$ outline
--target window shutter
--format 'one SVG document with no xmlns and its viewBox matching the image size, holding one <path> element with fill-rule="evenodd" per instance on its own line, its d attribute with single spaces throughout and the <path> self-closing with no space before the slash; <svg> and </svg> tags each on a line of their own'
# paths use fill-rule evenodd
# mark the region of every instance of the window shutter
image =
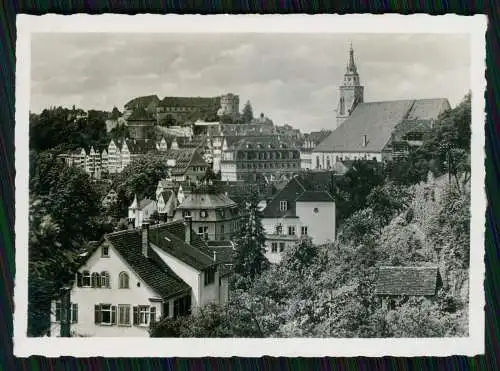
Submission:
<svg viewBox="0 0 500 371">
<path fill-rule="evenodd" d="M 77 287 L 82 287 L 82 274 L 79 272 L 77 272 L 76 275 Z"/>
<path fill-rule="evenodd" d="M 112 324 L 116 324 L 116 308 L 117 310 L 116 306 L 112 306 L 111 309 L 111 322 Z"/>
<path fill-rule="evenodd" d="M 72 323 L 78 323 L 78 304 L 74 303 L 73 305 L 72 303 Z"/>
<path fill-rule="evenodd" d="M 133 323 L 134 325 L 138 325 L 139 321 L 139 308 L 136 306 L 134 306 L 133 309 Z"/>
<path fill-rule="evenodd" d="M 60 322 L 61 318 L 61 303 L 60 301 L 56 301 L 55 306 L 55 320 L 56 322 Z"/>
<path fill-rule="evenodd" d="M 100 305 L 95 305 L 94 309 L 95 317 L 95 323 L 97 324 L 101 323 L 101 316 Z"/>
</svg>

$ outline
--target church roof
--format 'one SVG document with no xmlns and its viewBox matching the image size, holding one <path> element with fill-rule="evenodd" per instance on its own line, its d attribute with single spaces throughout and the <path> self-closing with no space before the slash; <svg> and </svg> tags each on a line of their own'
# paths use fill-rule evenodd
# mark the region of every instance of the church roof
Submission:
<svg viewBox="0 0 500 371">
<path fill-rule="evenodd" d="M 447 99 L 443 98 L 436 99 L 408 100 L 403 100 L 363 103 L 359 103 L 349 118 L 348 118 L 312 151 L 315 152 L 381 152 L 388 143 L 395 128 L 402 121 L 409 118 L 413 120 L 418 119 L 436 119 L 449 105 Z M 363 138 L 366 134 L 366 145 L 363 144 Z"/>
</svg>

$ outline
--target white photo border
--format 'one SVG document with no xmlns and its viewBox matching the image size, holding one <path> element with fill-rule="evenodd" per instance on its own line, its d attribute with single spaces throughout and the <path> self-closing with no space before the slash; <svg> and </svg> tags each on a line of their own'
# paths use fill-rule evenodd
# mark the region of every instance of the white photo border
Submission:
<svg viewBox="0 0 500 371">
<path fill-rule="evenodd" d="M 42 16 L 17 15 L 15 160 L 16 170 L 16 264 L 14 330 L 14 354 L 19 357 L 38 355 L 50 357 L 66 356 L 83 357 L 95 356 L 110 357 L 223 357 L 238 356 L 245 357 L 278 356 L 290 357 L 357 356 L 379 357 L 384 356 L 438 356 L 461 355 L 472 356 L 484 353 L 485 344 L 484 287 L 485 214 L 486 208 L 484 153 L 485 137 L 485 35 L 488 18 L 484 15 L 466 16 L 451 15 L 433 16 L 424 14 L 412 15 L 385 14 L 381 15 L 203 15 L 91 15 L 79 14 L 66 16 L 50 14 Z M 29 178 L 29 134 L 31 34 L 43 32 L 72 33 L 95 32 L 132 33 L 362 33 L 407 33 L 470 34 L 472 111 L 471 172 L 471 222 L 469 336 L 461 338 L 387 338 L 382 339 L 298 338 L 274 339 L 218 338 L 212 339 L 192 338 L 35 338 L 27 336 L 28 248 Z"/>
</svg>

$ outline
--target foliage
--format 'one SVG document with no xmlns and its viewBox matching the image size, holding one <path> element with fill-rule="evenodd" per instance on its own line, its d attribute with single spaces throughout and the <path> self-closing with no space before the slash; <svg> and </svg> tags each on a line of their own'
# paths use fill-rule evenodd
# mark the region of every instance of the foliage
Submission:
<svg viewBox="0 0 500 371">
<path fill-rule="evenodd" d="M 156 188 L 159 181 L 167 175 L 168 168 L 166 164 L 161 158 L 152 156 L 142 156 L 129 164 L 114 180 L 113 188 L 117 191 L 117 203 L 111 209 L 112 216 L 119 217 L 123 216 L 136 194 L 139 200 L 146 198 L 155 199 Z"/>
<path fill-rule="evenodd" d="M 242 114 L 242 120 L 244 124 L 246 124 L 250 123 L 253 119 L 254 118 L 253 113 L 252 105 L 251 104 L 248 100 L 244 106 Z"/>
<path fill-rule="evenodd" d="M 80 109 L 69 109 L 59 107 L 43 110 L 40 115 L 30 114 L 30 148 L 39 151 L 43 151 L 51 149 L 55 149 L 59 152 L 63 152 L 82 147 L 89 151 L 90 146 L 101 149 L 108 145 L 109 138 L 106 132 L 105 120 L 107 119 L 108 113 L 101 111 L 91 110 L 86 113 Z"/>
<path fill-rule="evenodd" d="M 264 270 L 267 264 L 267 260 L 264 255 L 265 249 L 265 239 L 264 230 L 262 226 L 260 213 L 258 209 L 258 197 L 254 193 L 246 202 L 243 220 L 241 224 L 241 227 L 235 236 L 234 241 L 236 246 L 235 267 L 235 272 L 252 280 Z"/>
</svg>

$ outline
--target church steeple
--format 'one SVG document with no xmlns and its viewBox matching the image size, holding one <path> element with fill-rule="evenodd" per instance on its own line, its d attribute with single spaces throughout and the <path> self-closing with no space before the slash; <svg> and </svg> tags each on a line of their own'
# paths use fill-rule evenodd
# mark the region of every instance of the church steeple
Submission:
<svg viewBox="0 0 500 371">
<path fill-rule="evenodd" d="M 349 57 L 349 61 L 347 67 L 347 73 L 350 74 L 357 74 L 357 70 L 356 65 L 354 61 L 354 53 L 352 45 L 352 43 L 350 43 Z"/>
<path fill-rule="evenodd" d="M 359 75 L 357 69 L 354 58 L 354 51 L 351 42 L 349 49 L 349 56 L 343 83 L 339 88 L 339 98 L 337 108 L 337 127 L 345 121 L 349 117 L 356 107 L 358 103 L 363 103 L 364 88 L 360 83 Z"/>
</svg>

